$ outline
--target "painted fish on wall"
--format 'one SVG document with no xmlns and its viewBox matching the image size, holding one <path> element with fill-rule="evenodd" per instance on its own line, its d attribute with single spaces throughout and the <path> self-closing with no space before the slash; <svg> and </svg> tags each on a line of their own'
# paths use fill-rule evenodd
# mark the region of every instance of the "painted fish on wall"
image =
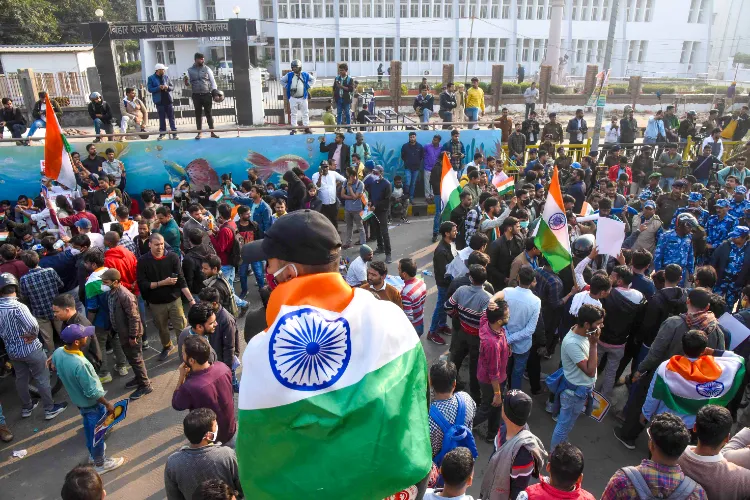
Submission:
<svg viewBox="0 0 750 500">
<path fill-rule="evenodd" d="M 272 161 L 261 154 L 249 150 L 248 155 L 245 161 L 257 169 L 259 177 L 263 179 L 267 179 L 276 174 L 282 175 L 295 167 L 299 167 L 303 172 L 309 169 L 310 165 L 306 160 L 299 156 L 289 154 L 281 156 Z"/>
<path fill-rule="evenodd" d="M 207 160 L 199 158 L 192 161 L 184 168 L 175 162 L 168 160 L 163 160 L 165 168 L 173 185 L 177 185 L 180 181 L 187 180 L 192 188 L 198 190 L 202 189 L 207 185 L 213 190 L 220 189 L 220 184 L 219 177 L 215 170 L 211 167 Z"/>
</svg>

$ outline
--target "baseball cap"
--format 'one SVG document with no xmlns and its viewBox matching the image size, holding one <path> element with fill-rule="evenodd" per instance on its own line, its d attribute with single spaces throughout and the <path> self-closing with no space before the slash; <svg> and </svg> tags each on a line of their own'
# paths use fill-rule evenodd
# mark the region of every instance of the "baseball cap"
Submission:
<svg viewBox="0 0 750 500">
<path fill-rule="evenodd" d="M 62 341 L 66 344 L 71 344 L 75 341 L 83 338 L 93 336 L 95 333 L 95 326 L 90 326 L 84 327 L 83 325 L 77 324 L 71 324 L 62 330 L 60 334 Z"/>
<path fill-rule="evenodd" d="M 101 278 L 103 280 L 113 281 L 117 280 L 121 280 L 121 276 L 120 272 L 116 269 L 112 268 L 108 269 L 102 273 Z"/>
<path fill-rule="evenodd" d="M 276 258 L 289 262 L 310 265 L 325 265 L 335 260 L 339 257 L 330 253 L 342 245 L 339 233 L 329 220 L 319 212 L 308 210 L 299 210 L 278 219 L 265 234 L 263 239 L 246 244 L 242 250 L 242 257 L 244 262 L 254 262 Z"/>
<path fill-rule="evenodd" d="M 81 218 L 83 219 L 80 219 L 74 223 L 75 227 L 86 229 L 91 229 L 92 225 L 91 221 L 86 218 Z"/>
<path fill-rule="evenodd" d="M 676 187 L 681 188 L 685 186 L 686 185 L 684 181 L 680 180 L 677 180 L 673 182 L 672 187 Z"/>
<path fill-rule="evenodd" d="M 162 70 L 166 70 L 169 68 L 163 64 L 159 63 L 157 63 L 154 68 L 154 71 Z"/>
<path fill-rule="evenodd" d="M 622 149 L 621 146 L 617 145 L 616 145 L 611 148 L 614 151 L 618 151 Z"/>
<path fill-rule="evenodd" d="M 688 197 L 688 201 L 695 202 L 700 201 L 703 199 L 703 195 L 701 193 L 697 192 L 690 192 Z"/>
<path fill-rule="evenodd" d="M 747 188 L 744 186 L 737 186 L 735 189 L 735 193 L 744 194 L 748 193 L 747 192 Z"/>
<path fill-rule="evenodd" d="M 653 172 L 655 173 L 650 174 L 649 179 L 654 178 L 661 178 L 662 176 L 662 174 L 658 172 Z"/>
<path fill-rule="evenodd" d="M 376 165 L 373 169 L 373 170 L 378 172 L 382 174 L 384 171 L 383 167 L 380 165 Z"/>
<path fill-rule="evenodd" d="M 375 162 L 372 160 L 366 160 L 364 166 L 366 169 L 370 169 L 371 170 L 375 168 Z"/>
<path fill-rule="evenodd" d="M 578 162 L 574 162 L 571 164 L 571 168 L 575 169 L 579 169 L 581 168 L 581 164 Z"/>
<path fill-rule="evenodd" d="M 536 148 L 532 148 L 527 152 L 532 153 L 536 153 L 534 154 L 538 153 L 538 149 Z"/>
<path fill-rule="evenodd" d="M 650 208 L 655 209 L 656 206 L 654 201 L 653 200 L 649 200 L 644 203 L 644 208 Z"/>
<path fill-rule="evenodd" d="M 735 238 L 747 236 L 750 232 L 750 228 L 746 226 L 737 226 L 734 230 L 729 233 L 728 236 L 730 238 Z"/>
<path fill-rule="evenodd" d="M 522 426 L 526 424 L 532 408 L 532 399 L 527 394 L 520 390 L 511 389 L 506 394 L 503 400 L 503 407 L 508 420 L 517 425 Z"/>
<path fill-rule="evenodd" d="M 726 208 L 730 207 L 730 203 L 729 200 L 723 198 L 721 199 L 716 200 L 715 205 L 717 207 L 722 208 Z"/>
</svg>

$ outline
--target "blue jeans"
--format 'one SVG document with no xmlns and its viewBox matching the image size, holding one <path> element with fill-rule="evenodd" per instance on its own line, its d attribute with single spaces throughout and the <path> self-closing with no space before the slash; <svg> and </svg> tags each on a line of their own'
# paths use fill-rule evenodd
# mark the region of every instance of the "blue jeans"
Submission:
<svg viewBox="0 0 750 500">
<path fill-rule="evenodd" d="M 418 180 L 420 170 L 413 171 L 407 168 L 406 167 L 404 174 L 404 190 L 409 193 L 410 200 L 414 198 L 416 185 Z"/>
<path fill-rule="evenodd" d="M 656 138 L 644 137 L 643 142 L 643 144 L 656 144 Z"/>
<path fill-rule="evenodd" d="M 79 408 L 80 413 L 83 418 L 84 437 L 89 454 L 94 460 L 95 464 L 99 466 L 103 464 L 105 459 L 104 438 L 95 446 L 93 446 L 94 433 L 95 428 L 99 421 L 106 413 L 106 407 L 102 404 L 97 402 L 97 405 L 89 408 Z"/>
<path fill-rule="evenodd" d="M 167 119 L 169 120 L 170 130 L 175 132 L 176 130 L 174 111 L 172 103 L 167 105 L 156 105 L 159 118 L 159 132 L 166 132 L 166 123 Z"/>
<path fill-rule="evenodd" d="M 25 126 L 21 124 L 14 124 L 16 125 L 9 126 L 7 127 L 11 133 L 12 138 L 18 139 L 22 138 L 22 135 L 25 130 Z M 1 127 L 0 130 L 0 135 L 1 137 L 3 131 Z"/>
<path fill-rule="evenodd" d="M 95 118 L 93 121 L 95 132 L 98 136 L 100 134 L 102 127 L 109 135 L 114 133 L 113 125 L 111 123 L 107 123 L 103 122 L 100 118 Z"/>
<path fill-rule="evenodd" d="M 437 299 L 435 308 L 433 314 L 430 329 L 429 327 L 429 332 L 436 332 L 441 327 L 447 326 L 447 314 L 444 307 L 447 291 L 447 287 L 437 286 Z"/>
<path fill-rule="evenodd" d="M 6 421 L 2 411 L 2 405 L 0 405 L 0 425 L 5 425 L 6 423 Z"/>
<path fill-rule="evenodd" d="M 229 284 L 231 290 L 234 296 L 234 300 L 238 307 L 243 307 L 248 305 L 247 301 L 240 298 L 234 292 L 234 284 L 235 270 L 234 266 L 229 265 L 223 266 L 225 265 L 221 266 L 221 271 L 224 276 L 227 280 Z"/>
<path fill-rule="evenodd" d="M 345 123 L 347 124 L 351 124 L 351 104 L 349 103 L 337 102 L 337 122 L 340 126 Z"/>
<path fill-rule="evenodd" d="M 470 108 L 469 107 L 465 108 L 465 115 L 467 116 L 469 123 L 470 128 L 475 124 L 471 122 L 477 122 L 479 116 L 480 108 L 474 107 Z"/>
<path fill-rule="evenodd" d="M 697 181 L 705 186 L 708 186 L 708 182 L 709 182 L 708 178 L 698 178 Z"/>
<path fill-rule="evenodd" d="M 668 193 L 671 191 L 672 185 L 675 179 L 676 178 L 670 177 L 662 177 L 661 182 L 660 180 L 660 185 L 665 192 Z"/>
<path fill-rule="evenodd" d="M 257 261 L 255 262 L 247 263 L 243 262 L 239 268 L 240 283 L 242 296 L 248 292 L 248 272 L 251 267 L 259 289 L 265 285 L 265 278 L 263 268 L 263 261 Z"/>
<path fill-rule="evenodd" d="M 514 352 L 512 353 L 513 361 L 513 366 L 512 370 L 510 388 L 513 389 L 522 389 L 522 379 L 531 352 L 529 349 L 527 352 L 519 354 Z"/>
<path fill-rule="evenodd" d="M 39 119 L 34 121 L 29 129 L 29 133 L 28 133 L 27 137 L 32 137 L 35 132 L 40 128 L 46 128 L 46 122 L 43 120 Z"/>
<path fill-rule="evenodd" d="M 138 295 L 138 306 L 142 324 L 144 329 L 144 333 L 143 337 L 145 340 L 146 336 L 145 334 L 146 328 L 146 313 L 145 302 L 142 297 L 142 295 Z"/>
<path fill-rule="evenodd" d="M 438 235 L 439 229 L 441 222 L 441 209 L 442 201 L 440 193 L 435 193 L 435 212 L 433 224 L 433 235 Z"/>
<path fill-rule="evenodd" d="M 420 338 L 423 335 L 424 331 L 424 322 L 423 324 L 418 326 L 414 326 L 415 330 Z M 0 417 L 1 415 L 1 411 L 0 412 Z"/>
<path fill-rule="evenodd" d="M 569 433 L 573 428 L 577 419 L 580 415 L 586 403 L 586 397 L 577 396 L 572 390 L 564 390 L 560 396 L 561 406 L 556 425 L 554 429 L 550 446 L 550 454 L 560 442 L 566 441 Z"/>
</svg>

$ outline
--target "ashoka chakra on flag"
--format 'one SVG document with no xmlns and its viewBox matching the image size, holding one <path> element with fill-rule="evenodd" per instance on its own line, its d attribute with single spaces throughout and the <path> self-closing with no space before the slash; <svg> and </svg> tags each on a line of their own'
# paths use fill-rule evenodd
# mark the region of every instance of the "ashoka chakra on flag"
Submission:
<svg viewBox="0 0 750 500">
<path fill-rule="evenodd" d="M 329 387 L 338 381 L 345 371 L 349 363 L 351 355 L 351 330 L 348 321 L 344 317 L 339 317 L 332 321 L 325 318 L 317 310 L 310 308 L 301 308 L 288 313 L 280 318 L 272 332 L 269 343 L 269 358 L 272 371 L 277 380 L 287 388 L 303 391 L 315 391 Z"/>
</svg>

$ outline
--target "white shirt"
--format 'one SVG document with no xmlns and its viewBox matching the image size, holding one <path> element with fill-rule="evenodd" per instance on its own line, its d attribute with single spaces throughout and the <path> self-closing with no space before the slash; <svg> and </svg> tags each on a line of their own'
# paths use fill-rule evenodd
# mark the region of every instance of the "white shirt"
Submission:
<svg viewBox="0 0 750 500">
<path fill-rule="evenodd" d="M 611 123 L 605 126 L 605 143 L 618 143 L 620 136 L 620 130 L 619 126 L 614 127 Z"/>
<path fill-rule="evenodd" d="M 103 235 L 99 233 L 90 232 L 85 234 L 88 236 L 91 243 L 91 247 L 96 247 L 104 250 L 104 246 Z"/>
<path fill-rule="evenodd" d="M 336 183 L 340 182 L 344 183 L 348 180 L 337 172 L 329 170 L 327 175 L 321 177 L 319 172 L 314 173 L 311 179 L 314 185 L 318 186 L 318 179 L 321 178 L 320 186 L 318 189 L 318 196 L 324 205 L 336 204 Z"/>
<path fill-rule="evenodd" d="M 360 256 L 350 263 L 345 280 L 351 287 L 359 287 L 363 283 L 367 281 L 367 265 Z"/>
<path fill-rule="evenodd" d="M 705 138 L 701 146 L 701 151 L 707 146 L 705 145 L 710 145 L 716 142 L 717 143 L 719 144 L 719 150 L 718 154 L 713 155 L 720 159 L 723 155 L 723 143 L 720 137 L 718 141 L 714 141 L 713 137 L 709 135 L 709 136 Z"/>
<path fill-rule="evenodd" d="M 30 219 L 37 223 L 37 227 L 39 231 L 43 231 L 44 229 L 57 230 L 57 225 L 53 221 L 51 217 L 49 209 L 47 207 L 41 211 L 37 213 L 31 215 Z"/>
<path fill-rule="evenodd" d="M 333 154 L 332 158 L 335 164 L 336 169 L 337 168 L 341 168 L 341 155 L 342 145 L 338 144 Z"/>
<path fill-rule="evenodd" d="M 533 104 L 538 100 L 539 94 L 539 90 L 537 89 L 533 89 L 530 87 L 525 90 L 524 95 L 526 105 L 527 104 Z"/>
</svg>

